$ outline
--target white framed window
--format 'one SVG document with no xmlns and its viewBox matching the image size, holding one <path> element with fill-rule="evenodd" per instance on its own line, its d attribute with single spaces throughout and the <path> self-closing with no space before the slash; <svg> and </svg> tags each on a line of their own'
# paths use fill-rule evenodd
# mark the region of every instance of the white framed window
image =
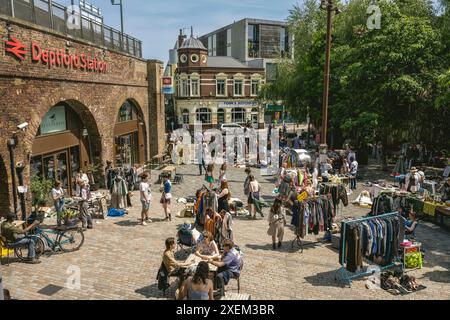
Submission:
<svg viewBox="0 0 450 320">
<path fill-rule="evenodd" d="M 241 108 L 234 108 L 232 111 L 232 122 L 235 123 L 245 123 L 246 121 L 246 114 L 245 109 Z"/>
<path fill-rule="evenodd" d="M 260 80 L 251 80 L 251 95 L 254 96 L 258 96 L 260 87 Z"/>
<path fill-rule="evenodd" d="M 196 63 L 199 61 L 199 56 L 196 54 L 192 54 L 191 57 L 191 62 Z"/>
<path fill-rule="evenodd" d="M 191 96 L 197 97 L 200 96 L 200 80 L 198 79 L 191 79 Z"/>
<path fill-rule="evenodd" d="M 183 79 L 183 78 L 179 80 L 178 90 L 180 98 L 181 97 L 189 97 L 190 93 L 190 89 L 189 80 L 187 79 Z"/>
<path fill-rule="evenodd" d="M 203 124 L 211 124 L 211 110 L 207 108 L 201 108 L 196 110 L 196 118 L 197 122 L 199 122 Z"/>
<path fill-rule="evenodd" d="M 226 96 L 227 92 L 227 80 L 225 79 L 217 79 L 216 82 L 216 96 Z"/>
<path fill-rule="evenodd" d="M 243 96 L 244 94 L 244 80 L 234 80 L 234 96 Z"/>
</svg>

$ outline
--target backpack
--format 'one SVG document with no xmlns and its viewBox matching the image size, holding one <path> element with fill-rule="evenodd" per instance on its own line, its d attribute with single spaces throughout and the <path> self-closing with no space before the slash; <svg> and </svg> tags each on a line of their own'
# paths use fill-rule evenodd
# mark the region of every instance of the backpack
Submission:
<svg viewBox="0 0 450 320">
<path fill-rule="evenodd" d="M 163 262 L 162 262 L 160 267 L 158 271 L 156 279 L 158 280 L 158 289 L 164 291 L 171 286 L 169 284 L 169 279 L 167 270 Z"/>
</svg>

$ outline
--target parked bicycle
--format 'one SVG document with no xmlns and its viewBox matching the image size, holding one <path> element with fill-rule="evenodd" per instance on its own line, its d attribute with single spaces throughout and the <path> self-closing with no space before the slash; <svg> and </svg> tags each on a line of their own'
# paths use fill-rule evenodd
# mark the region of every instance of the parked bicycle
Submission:
<svg viewBox="0 0 450 320">
<path fill-rule="evenodd" d="M 44 227 L 38 226 L 33 230 L 32 236 L 36 237 L 36 255 L 42 255 L 45 251 L 46 247 L 55 252 L 61 250 L 64 252 L 73 252 L 80 249 L 84 242 L 84 234 L 82 228 L 78 226 L 78 220 L 73 220 L 76 222 L 58 227 Z M 30 220 L 36 219 L 30 216 Z M 37 216 L 37 219 L 41 220 L 43 219 Z"/>
</svg>

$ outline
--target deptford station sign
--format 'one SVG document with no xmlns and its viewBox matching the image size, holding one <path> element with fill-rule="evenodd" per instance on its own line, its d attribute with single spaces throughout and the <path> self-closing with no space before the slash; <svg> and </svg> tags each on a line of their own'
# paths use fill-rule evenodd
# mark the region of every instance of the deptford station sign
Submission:
<svg viewBox="0 0 450 320">
<path fill-rule="evenodd" d="M 31 44 L 30 53 L 32 62 L 42 64 L 48 66 L 49 69 L 54 67 L 59 68 L 63 67 L 68 69 L 79 70 L 87 72 L 92 72 L 105 73 L 108 68 L 107 62 L 85 54 L 86 53 L 70 53 L 65 49 L 59 48 L 45 49 L 38 43 L 33 41 Z M 27 51 L 24 44 L 14 37 L 10 37 L 10 40 L 5 42 L 5 51 L 12 54 L 21 60 L 25 60 L 27 55 Z"/>
</svg>

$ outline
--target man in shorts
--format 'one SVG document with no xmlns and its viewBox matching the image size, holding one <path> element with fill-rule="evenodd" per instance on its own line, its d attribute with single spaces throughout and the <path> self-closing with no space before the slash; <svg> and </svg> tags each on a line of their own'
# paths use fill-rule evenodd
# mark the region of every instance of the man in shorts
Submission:
<svg viewBox="0 0 450 320">
<path fill-rule="evenodd" d="M 142 206 L 141 219 L 141 224 L 146 227 L 147 223 L 145 222 L 152 222 L 149 218 L 149 212 L 151 200 L 151 191 L 150 186 L 148 182 L 148 175 L 144 173 L 141 177 L 141 181 L 139 189 L 140 191 L 140 198 Z"/>
</svg>

